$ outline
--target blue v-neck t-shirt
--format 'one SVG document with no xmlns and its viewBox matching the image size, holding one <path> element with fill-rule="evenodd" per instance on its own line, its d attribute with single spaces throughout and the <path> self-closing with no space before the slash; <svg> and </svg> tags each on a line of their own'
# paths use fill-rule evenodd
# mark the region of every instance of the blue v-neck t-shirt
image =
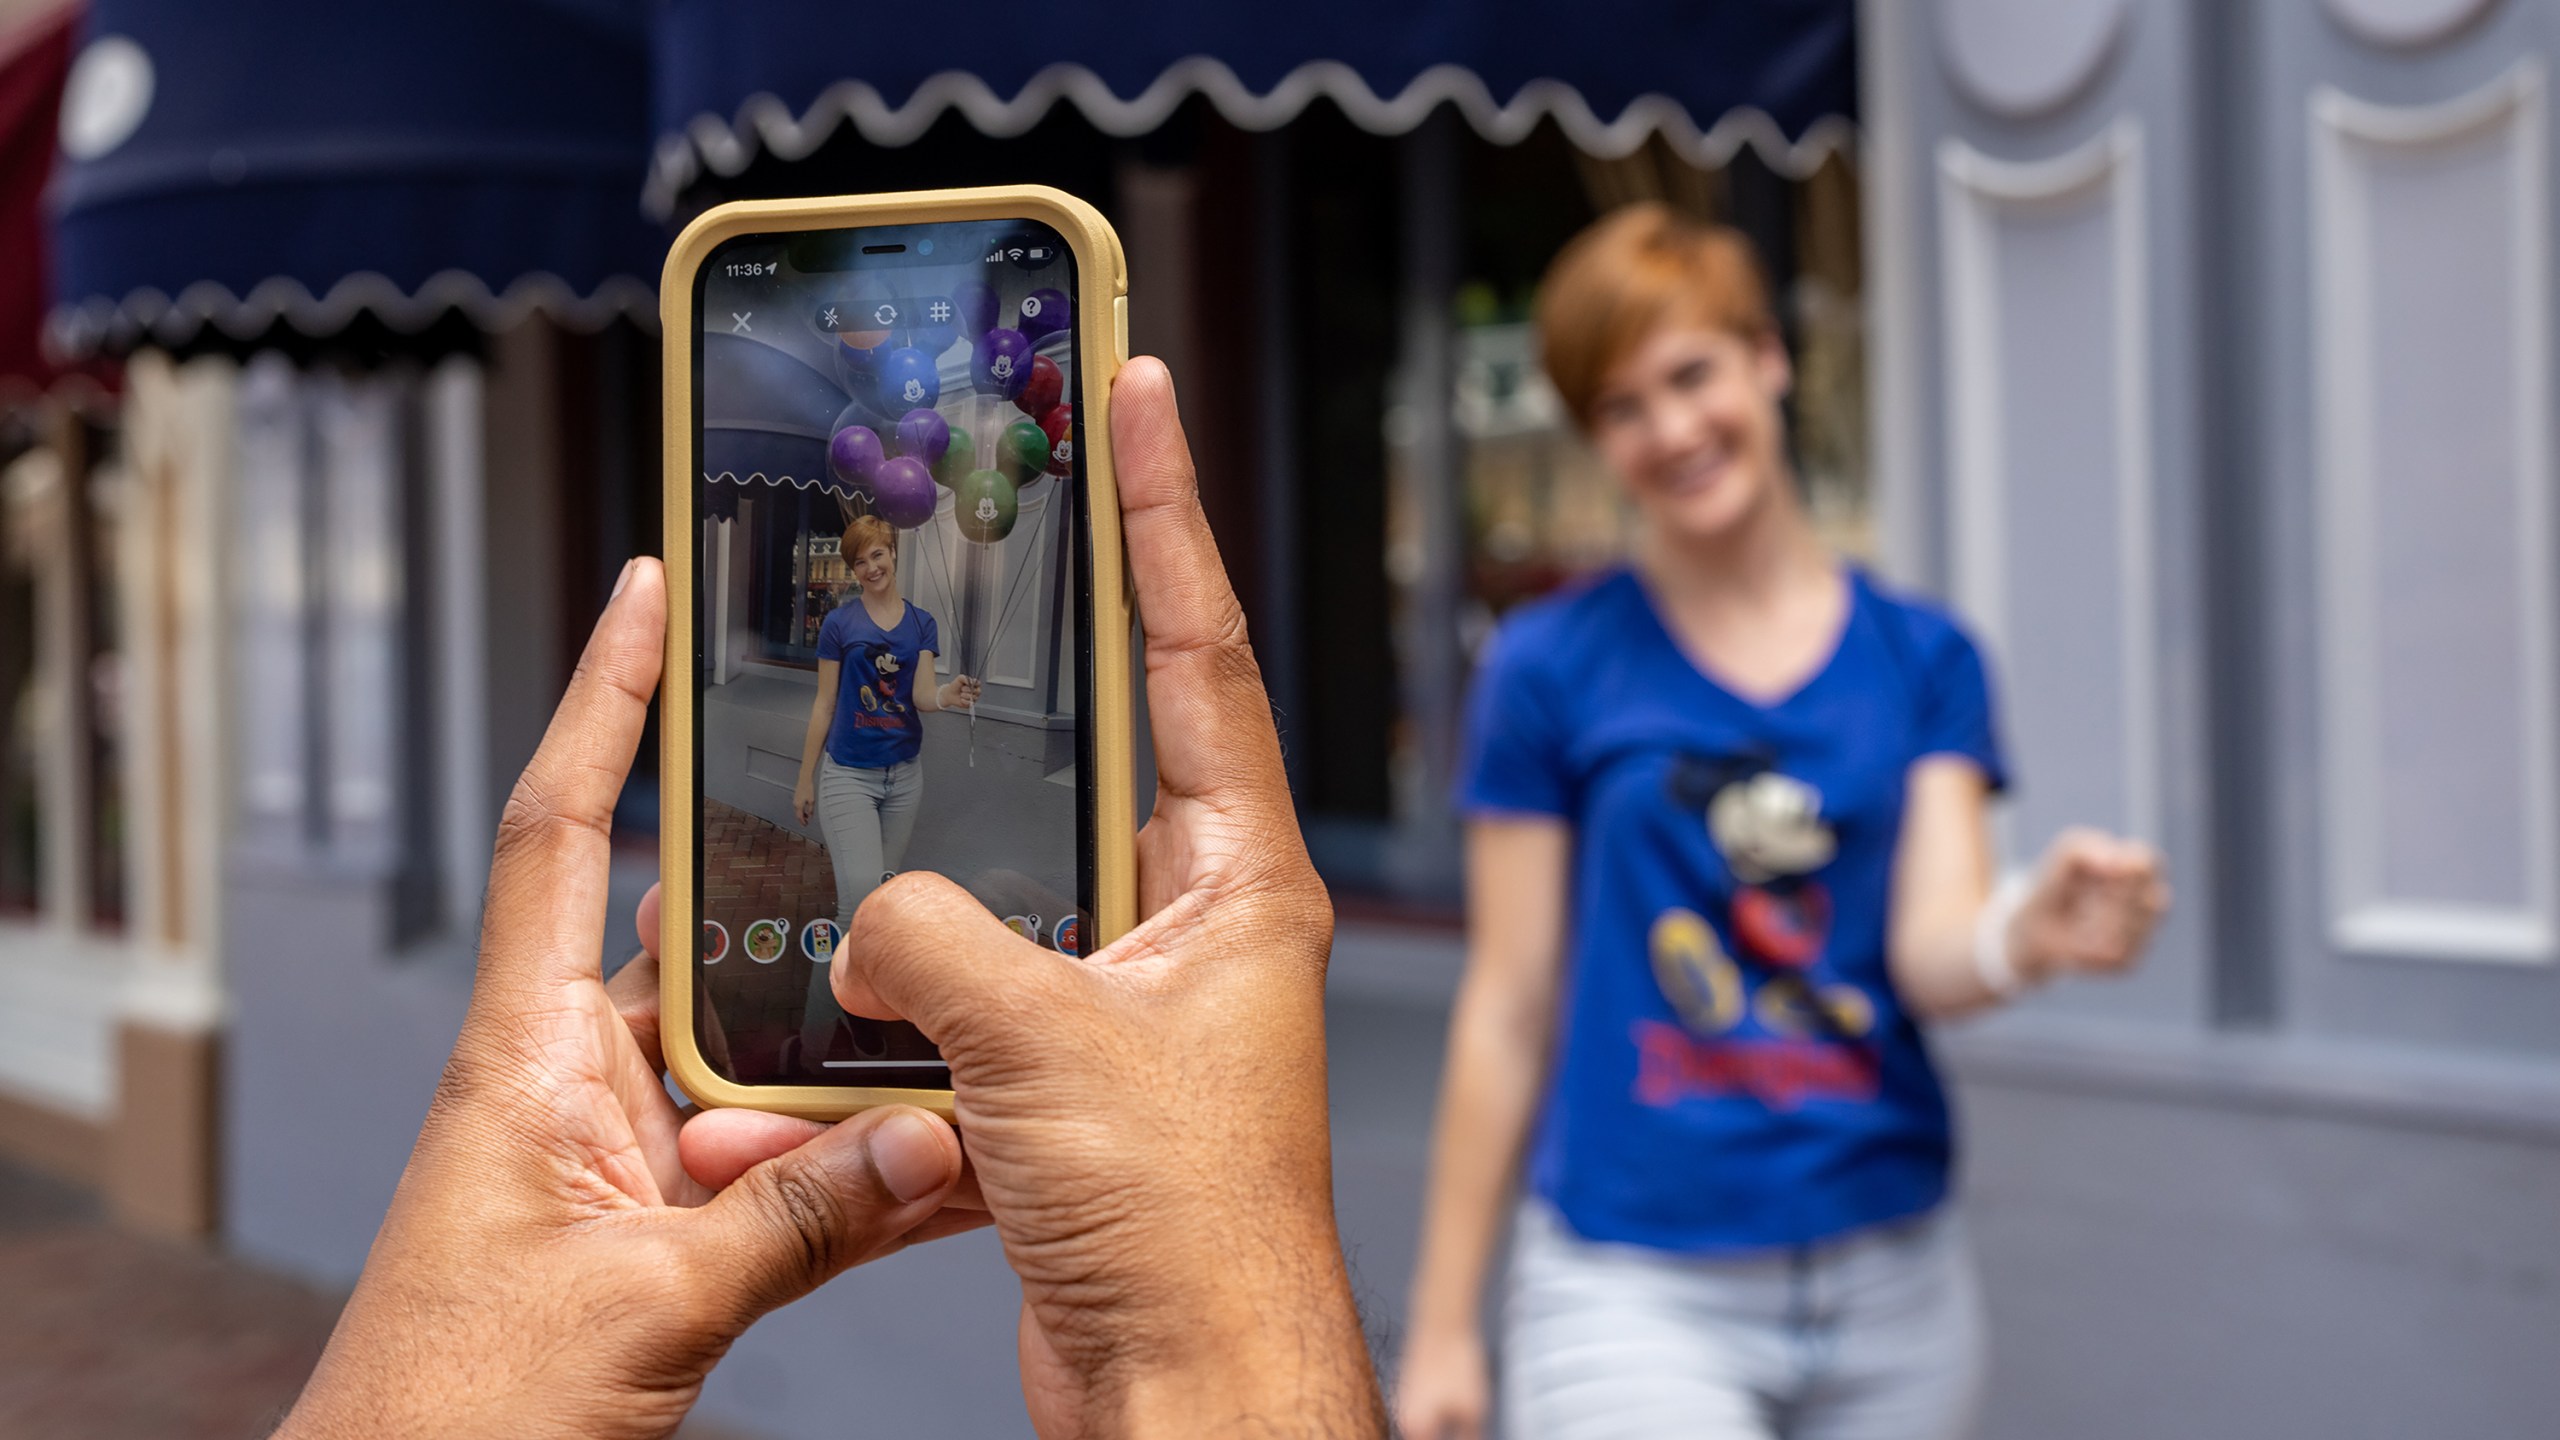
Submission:
<svg viewBox="0 0 2560 1440">
<path fill-rule="evenodd" d="M 1885 966 L 1888 904 L 1909 768 L 1926 755 L 1956 755 L 1976 764 L 1995 788 L 2006 782 L 1985 667 L 1976 647 L 1943 611 L 1887 592 L 1852 569 L 1849 612 L 1829 660 L 1791 695 L 1763 704 L 1732 693 L 1679 650 L 1637 577 L 1623 570 L 1513 612 L 1497 633 L 1472 693 L 1459 801 L 1470 816 L 1544 815 L 1569 821 L 1574 836 L 1568 950 L 1549 1082 L 1530 1155 L 1528 1182 L 1583 1237 L 1691 1253 L 1742 1252 L 1817 1241 L 1930 1210 L 1947 1194 L 1952 1149 L 1947 1101 L 1918 1026 L 1897 997 Z"/>
<path fill-rule="evenodd" d="M 896 624 L 885 629 L 875 623 L 858 594 L 829 613 L 821 624 L 817 649 L 820 660 L 839 662 L 838 697 L 825 751 L 838 765 L 856 769 L 882 769 L 913 758 L 920 752 L 923 732 L 912 689 L 922 653 L 939 651 L 938 628 L 931 614 L 906 601 Z"/>
</svg>

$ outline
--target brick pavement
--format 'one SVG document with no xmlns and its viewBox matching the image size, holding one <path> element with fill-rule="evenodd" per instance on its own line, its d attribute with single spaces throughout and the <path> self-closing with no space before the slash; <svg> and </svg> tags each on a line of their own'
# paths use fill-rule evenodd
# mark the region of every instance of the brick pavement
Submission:
<svg viewBox="0 0 2560 1440">
<path fill-rule="evenodd" d="M 728 924 L 733 942 L 741 935 L 746 920 L 782 916 L 808 918 L 834 914 L 836 888 L 826 848 L 727 804 L 707 799 L 703 803 L 704 916 Z"/>
<path fill-rule="evenodd" d="M 343 1297 L 279 1276 L 209 1247 L 143 1237 L 111 1225 L 89 1193 L 0 1161 L 0 1436 L 8 1440 L 257 1440 L 268 1435 L 297 1395 L 325 1344 Z M 677 1440 L 748 1440 L 744 1433 L 692 1420 L 679 1431 Z"/>
<path fill-rule="evenodd" d="M 241 1440 L 267 1435 L 298 1392 L 333 1326 L 341 1299 L 196 1246 L 142 1237 L 109 1225 L 87 1193 L 0 1163 L 0 1336 L 0 1434 L 16 1440 Z"/>
</svg>

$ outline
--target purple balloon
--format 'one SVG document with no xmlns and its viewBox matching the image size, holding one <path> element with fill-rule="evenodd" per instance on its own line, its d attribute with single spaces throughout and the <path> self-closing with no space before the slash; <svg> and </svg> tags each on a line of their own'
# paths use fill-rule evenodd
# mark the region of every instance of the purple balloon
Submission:
<svg viewBox="0 0 2560 1440">
<path fill-rule="evenodd" d="M 993 289 L 979 281 L 963 281 L 953 287 L 950 298 L 957 309 L 961 332 L 974 337 L 995 328 L 999 299 Z"/>
<path fill-rule="evenodd" d="M 828 464 L 836 479 L 858 491 L 867 491 L 884 459 L 884 449 L 880 438 L 873 430 L 861 425 L 848 425 L 835 431 L 828 448 Z"/>
<path fill-rule="evenodd" d="M 900 455 L 914 457 L 929 466 L 938 464 L 949 447 L 950 431 L 947 421 L 934 409 L 918 408 L 906 412 L 896 426 L 897 448 Z"/>
<path fill-rule="evenodd" d="M 1031 292 L 1020 301 L 1018 327 L 1022 333 L 1034 341 L 1067 328 L 1070 316 L 1069 301 L 1063 292 L 1054 288 L 1041 288 Z"/>
<path fill-rule="evenodd" d="M 972 376 L 977 390 L 1008 400 L 1018 395 L 1031 376 L 1032 342 L 1019 330 L 998 328 L 988 331 L 978 341 L 972 363 Z"/>
<path fill-rule="evenodd" d="M 910 455 L 883 460 L 873 474 L 870 486 L 876 512 L 896 529 L 913 529 L 931 519 L 935 510 L 938 493 L 929 469 L 923 462 Z"/>
</svg>

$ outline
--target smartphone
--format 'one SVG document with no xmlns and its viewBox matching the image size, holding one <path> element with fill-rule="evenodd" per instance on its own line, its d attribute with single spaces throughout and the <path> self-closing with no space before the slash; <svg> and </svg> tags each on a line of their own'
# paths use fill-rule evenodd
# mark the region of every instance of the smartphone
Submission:
<svg viewBox="0 0 2560 1440">
<path fill-rule="evenodd" d="M 949 1067 L 914 1026 L 846 1014 L 831 995 L 830 962 L 860 901 L 898 872 L 930 869 L 960 884 L 1027 942 L 1074 954 L 1105 944 L 1133 923 L 1134 901 L 1128 602 L 1108 441 L 1110 379 L 1126 355 L 1126 266 L 1117 237 L 1091 205 L 1042 186 L 719 205 L 677 238 L 663 274 L 666 559 L 670 612 L 662 707 L 662 1032 L 670 1076 L 693 1101 L 831 1119 L 890 1102 L 950 1111 Z"/>
</svg>

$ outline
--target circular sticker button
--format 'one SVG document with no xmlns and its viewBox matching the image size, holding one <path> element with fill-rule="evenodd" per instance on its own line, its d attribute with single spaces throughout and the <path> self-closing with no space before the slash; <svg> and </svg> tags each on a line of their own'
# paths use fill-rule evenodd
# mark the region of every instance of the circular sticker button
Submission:
<svg viewBox="0 0 2560 1440">
<path fill-rule="evenodd" d="M 1059 952 L 1071 957 L 1080 955 L 1080 927 L 1078 917 L 1071 914 L 1057 921 L 1051 937 L 1053 947 Z"/>
<path fill-rule="evenodd" d="M 1004 917 L 1002 923 L 1019 936 L 1036 944 L 1042 941 L 1042 924 L 1040 915 L 1014 915 Z"/>
<path fill-rule="evenodd" d="M 730 939 L 727 929 L 717 921 L 705 920 L 702 924 L 701 963 L 705 965 L 715 965 L 725 959 L 729 949 Z"/>
<path fill-rule="evenodd" d="M 840 929 L 832 919 L 822 918 L 808 922 L 801 931 L 800 944 L 802 952 L 811 963 L 821 965 L 831 964 L 833 954 L 841 939 Z"/>
<path fill-rule="evenodd" d="M 787 920 L 764 919 L 752 922 L 745 930 L 744 944 L 750 958 L 760 964 L 772 964 L 781 957 L 788 945 L 791 928 Z"/>
</svg>

